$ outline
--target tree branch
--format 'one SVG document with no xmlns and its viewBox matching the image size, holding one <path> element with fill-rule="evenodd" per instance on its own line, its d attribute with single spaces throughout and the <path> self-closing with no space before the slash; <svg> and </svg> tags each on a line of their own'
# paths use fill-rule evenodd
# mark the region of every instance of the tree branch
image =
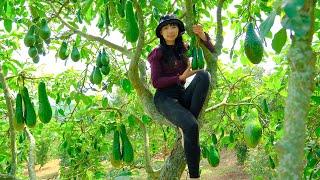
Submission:
<svg viewBox="0 0 320 180">
<path fill-rule="evenodd" d="M 62 10 L 69 2 L 69 0 L 68 0 L 64 2 L 59 9 L 57 13 L 54 13 L 56 14 L 48 19 L 48 24 L 51 20 L 52 19 L 59 16 L 59 15 L 62 11 Z"/>
<path fill-rule="evenodd" d="M 57 16 L 57 17 L 62 23 L 63 24 L 71 30 L 83 37 L 84 37 L 88 40 L 95 41 L 99 42 L 111 48 L 119 51 L 123 54 L 127 56 L 130 56 L 130 52 L 125 48 L 123 47 L 110 42 L 100 37 L 91 35 L 89 34 L 84 33 L 81 31 L 76 29 L 76 28 L 69 24 L 65 21 L 58 15 Z M 58 14 L 55 8 L 52 3 L 48 2 L 47 2 L 56 14 Z"/>
<path fill-rule="evenodd" d="M 147 129 L 143 122 L 137 117 L 133 115 L 135 117 L 135 121 L 143 131 L 144 143 L 145 162 L 145 169 L 148 174 L 149 175 L 150 175 L 152 179 L 154 179 L 160 175 L 160 170 L 154 171 L 156 170 L 153 170 L 151 163 L 150 155 L 150 151 L 149 147 L 150 147 L 149 141 L 149 137 Z"/>
<path fill-rule="evenodd" d="M 29 179 L 34 180 L 36 180 L 35 163 L 35 149 L 36 143 L 34 137 L 27 127 L 26 126 L 25 131 L 27 134 L 28 138 L 30 142 L 29 152 L 28 167 Z"/>
<path fill-rule="evenodd" d="M 0 179 L 11 180 L 15 180 L 16 179 L 15 176 L 4 174 L 0 174 Z"/>
<path fill-rule="evenodd" d="M 4 75 L 2 71 L 2 66 L 0 63 L 0 82 L 2 85 L 6 102 L 7 109 L 8 111 L 9 123 L 10 129 L 9 127 L 10 135 L 11 154 L 11 166 L 10 175 L 14 176 L 15 178 L 16 172 L 17 161 L 16 152 L 16 136 L 13 122 L 14 120 L 14 112 L 12 102 L 12 98 L 9 91 L 10 91 L 5 79 Z"/>
</svg>

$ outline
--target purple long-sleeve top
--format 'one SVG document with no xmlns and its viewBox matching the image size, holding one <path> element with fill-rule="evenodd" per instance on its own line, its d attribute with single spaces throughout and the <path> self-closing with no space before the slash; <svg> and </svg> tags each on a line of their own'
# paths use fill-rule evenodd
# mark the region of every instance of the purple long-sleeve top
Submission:
<svg viewBox="0 0 320 180">
<path fill-rule="evenodd" d="M 185 82 L 180 80 L 179 77 L 186 69 L 187 68 L 186 64 L 181 61 L 175 61 L 174 66 L 170 66 L 162 61 L 163 55 L 160 48 L 158 47 L 154 49 L 153 49 L 151 53 L 148 56 L 148 60 L 150 64 L 151 68 L 151 77 L 152 83 L 155 88 L 160 89 L 172 86 L 178 84 L 184 84 Z M 213 44 L 211 43 L 209 35 L 206 32 L 207 41 L 203 41 L 201 40 L 204 45 L 208 48 L 210 52 L 214 52 L 215 48 Z"/>
</svg>

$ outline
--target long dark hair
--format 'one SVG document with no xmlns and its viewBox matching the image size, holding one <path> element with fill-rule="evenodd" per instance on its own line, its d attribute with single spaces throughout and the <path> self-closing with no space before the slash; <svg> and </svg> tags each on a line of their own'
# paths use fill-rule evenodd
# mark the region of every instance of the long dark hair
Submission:
<svg viewBox="0 0 320 180">
<path fill-rule="evenodd" d="M 186 66 L 187 62 L 187 58 L 184 54 L 186 51 L 183 40 L 181 35 L 177 35 L 179 36 L 175 39 L 175 44 L 173 45 L 167 45 L 165 40 L 162 35 L 160 38 L 160 48 L 162 52 L 163 56 L 163 60 L 166 64 L 173 65 L 175 60 L 182 61 Z"/>
</svg>

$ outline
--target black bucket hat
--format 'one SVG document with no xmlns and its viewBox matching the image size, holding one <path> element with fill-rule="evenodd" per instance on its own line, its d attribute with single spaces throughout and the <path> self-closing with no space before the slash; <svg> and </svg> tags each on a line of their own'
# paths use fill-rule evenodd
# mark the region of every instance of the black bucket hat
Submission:
<svg viewBox="0 0 320 180">
<path fill-rule="evenodd" d="M 162 27 L 167 25 L 171 23 L 177 24 L 177 25 L 179 29 L 179 33 L 180 35 L 184 33 L 185 32 L 185 28 L 183 22 L 176 17 L 176 15 L 172 14 L 167 14 L 169 15 L 165 15 L 161 17 L 158 25 L 156 29 L 156 34 L 159 39 L 162 36 L 160 32 Z"/>
</svg>

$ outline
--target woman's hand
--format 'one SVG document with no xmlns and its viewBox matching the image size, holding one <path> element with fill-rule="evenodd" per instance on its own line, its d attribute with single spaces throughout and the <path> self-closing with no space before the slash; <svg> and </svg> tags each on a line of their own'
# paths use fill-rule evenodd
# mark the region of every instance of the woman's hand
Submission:
<svg viewBox="0 0 320 180">
<path fill-rule="evenodd" d="M 183 72 L 183 74 L 179 76 L 179 79 L 182 81 L 186 81 L 187 78 L 193 75 L 198 71 L 200 70 L 192 70 L 190 62 L 189 61 L 187 69 Z"/>
<path fill-rule="evenodd" d="M 207 41 L 207 38 L 205 34 L 201 25 L 197 24 L 198 25 L 193 25 L 192 28 L 194 33 L 202 39 L 203 41 Z"/>
</svg>

